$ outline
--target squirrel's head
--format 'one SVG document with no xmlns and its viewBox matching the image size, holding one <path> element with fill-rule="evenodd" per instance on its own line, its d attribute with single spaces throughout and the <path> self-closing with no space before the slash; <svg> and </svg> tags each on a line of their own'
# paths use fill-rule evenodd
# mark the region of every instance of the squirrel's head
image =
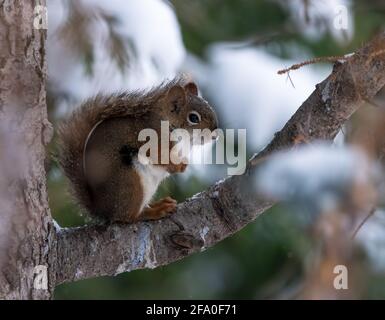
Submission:
<svg viewBox="0 0 385 320">
<path fill-rule="evenodd" d="M 171 129 L 180 128 L 185 129 L 191 133 L 193 129 L 208 129 L 213 132 L 218 126 L 218 121 L 215 112 L 206 100 L 198 96 L 198 89 L 196 83 L 190 82 L 183 86 L 177 84 L 171 87 L 166 94 L 164 102 L 166 106 L 165 110 L 167 119 L 170 123 Z"/>
</svg>

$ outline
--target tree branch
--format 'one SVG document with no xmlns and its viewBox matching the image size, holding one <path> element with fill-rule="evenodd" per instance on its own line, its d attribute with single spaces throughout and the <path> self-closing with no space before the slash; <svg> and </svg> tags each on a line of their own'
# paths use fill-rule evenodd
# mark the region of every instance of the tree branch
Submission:
<svg viewBox="0 0 385 320">
<path fill-rule="evenodd" d="M 105 275 L 114 275 L 131 270 L 156 267 L 166 265 L 191 254 L 212 246 L 241 229 L 270 207 L 272 203 L 251 191 L 252 179 L 252 172 L 260 161 L 276 151 L 303 143 L 308 143 L 317 139 L 333 140 L 343 124 L 359 107 L 366 100 L 370 100 L 385 84 L 385 32 L 343 62 L 335 64 L 332 74 L 317 86 L 315 90 L 265 149 L 249 161 L 249 166 L 246 174 L 241 176 L 233 176 L 217 183 L 204 192 L 198 194 L 178 205 L 177 212 L 170 217 L 159 221 L 143 222 L 131 225 L 97 225 L 59 230 L 57 248 L 57 282 L 60 283 Z"/>
</svg>

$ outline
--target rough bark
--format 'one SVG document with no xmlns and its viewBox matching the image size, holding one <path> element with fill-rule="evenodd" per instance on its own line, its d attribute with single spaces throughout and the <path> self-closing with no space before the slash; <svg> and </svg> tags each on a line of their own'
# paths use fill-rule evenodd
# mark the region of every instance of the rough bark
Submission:
<svg viewBox="0 0 385 320">
<path fill-rule="evenodd" d="M 57 283 L 60 283 L 104 275 L 114 275 L 124 272 L 144 268 L 153 268 L 167 264 L 214 245 L 220 241 L 241 229 L 270 207 L 272 203 L 252 192 L 253 172 L 261 160 L 266 158 L 273 152 L 302 143 L 307 143 L 318 139 L 329 140 L 334 138 L 343 124 L 359 107 L 363 102 L 371 99 L 385 84 L 385 32 L 344 62 L 336 64 L 331 75 L 321 83 L 317 85 L 315 90 L 265 149 L 250 160 L 247 174 L 240 176 L 234 176 L 221 181 L 203 192 L 198 194 L 178 205 L 177 212 L 170 217 L 159 221 L 138 223 L 134 225 L 93 225 L 77 228 L 63 229 L 58 232 L 57 255 L 58 262 Z"/>
<path fill-rule="evenodd" d="M 55 283 L 55 272 L 48 274 L 48 289 L 36 284 L 37 273 L 44 272 L 45 267 L 49 270 L 54 270 L 55 251 L 50 250 L 55 240 L 48 204 L 45 180 L 44 160 L 45 154 L 44 146 L 50 138 L 50 126 L 47 120 L 45 94 L 45 78 L 46 74 L 45 47 L 46 31 L 33 29 L 33 12 L 36 5 L 45 3 L 41 1 L 8 0 L 0 2 L 0 127 L 1 133 L 0 146 L 1 150 L 0 161 L 0 196 L 1 200 L 0 219 L 0 264 L 0 299 L 46 299 L 51 297 Z M 42 269 L 35 268 L 42 265 Z"/>
</svg>

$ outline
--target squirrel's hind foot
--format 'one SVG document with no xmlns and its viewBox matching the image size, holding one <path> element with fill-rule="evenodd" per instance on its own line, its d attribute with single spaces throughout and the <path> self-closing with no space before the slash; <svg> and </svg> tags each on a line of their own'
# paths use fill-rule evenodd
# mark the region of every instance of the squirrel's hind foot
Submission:
<svg viewBox="0 0 385 320">
<path fill-rule="evenodd" d="M 140 220 L 157 220 L 165 217 L 175 212 L 175 210 L 177 206 L 177 202 L 176 200 L 171 198 L 172 197 L 166 197 L 150 205 L 143 210 L 140 216 Z"/>
</svg>

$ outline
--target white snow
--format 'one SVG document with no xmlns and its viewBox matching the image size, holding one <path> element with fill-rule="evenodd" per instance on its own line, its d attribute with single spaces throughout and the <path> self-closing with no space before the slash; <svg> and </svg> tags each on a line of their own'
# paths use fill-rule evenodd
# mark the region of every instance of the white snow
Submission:
<svg viewBox="0 0 385 320">
<path fill-rule="evenodd" d="M 356 235 L 356 239 L 366 251 L 372 263 L 371 265 L 375 271 L 379 272 L 383 272 L 385 269 L 385 210 L 376 210 L 373 216 L 368 220 L 364 224 Z"/>
<path fill-rule="evenodd" d="M 255 181 L 257 190 L 275 199 L 310 203 L 313 207 L 322 212 L 332 209 L 343 200 L 351 189 L 354 183 L 362 183 L 366 185 L 375 181 L 375 177 L 379 175 L 376 168 L 362 153 L 355 149 L 347 147 L 337 147 L 324 144 L 319 144 L 306 146 L 296 150 L 284 151 L 273 155 L 261 168 L 257 173 Z"/>
<path fill-rule="evenodd" d="M 180 32 L 179 26 L 172 8 L 163 1 L 155 0 L 130 1 L 129 5 L 124 0 L 112 0 L 108 1 L 94 0 L 87 0 L 82 3 L 90 8 L 98 7 L 117 18 L 119 22 L 116 29 L 123 38 L 130 39 L 134 44 L 137 53 L 129 67 L 122 74 L 106 47 L 105 42 L 108 35 L 106 24 L 100 21 L 92 24 L 92 30 L 90 34 L 94 48 L 95 59 L 93 65 L 93 77 L 87 75 L 83 64 L 74 50 L 61 38 L 57 36 L 57 30 L 67 21 L 68 11 L 62 1 L 48 1 L 49 23 L 48 54 L 49 80 L 55 90 L 71 96 L 75 101 L 79 101 L 99 92 L 110 92 L 118 90 L 127 90 L 148 87 L 160 82 L 166 78 L 171 78 L 176 74 L 184 59 L 185 51 Z M 66 113 L 68 105 L 62 105 L 60 111 Z"/>
</svg>

